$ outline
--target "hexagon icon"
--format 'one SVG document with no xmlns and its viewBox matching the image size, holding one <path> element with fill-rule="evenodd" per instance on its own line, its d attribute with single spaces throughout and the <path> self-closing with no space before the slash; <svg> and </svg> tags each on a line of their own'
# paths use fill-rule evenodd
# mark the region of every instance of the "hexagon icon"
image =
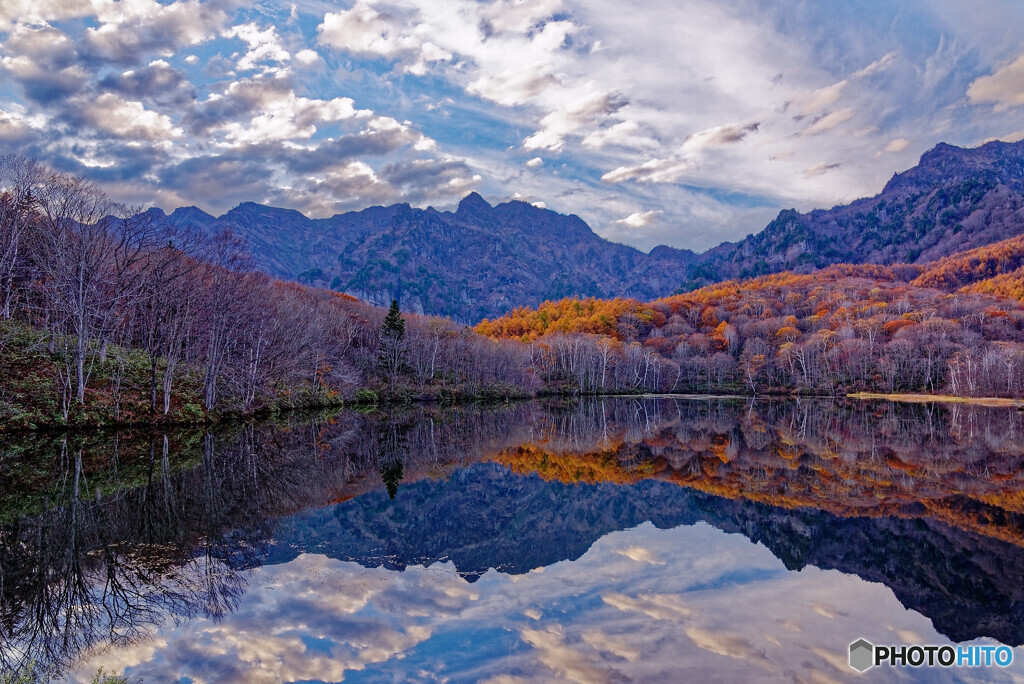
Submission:
<svg viewBox="0 0 1024 684">
<path fill-rule="evenodd" d="M 863 638 L 861 638 L 849 645 L 849 663 L 851 667 L 859 672 L 863 672 L 874 666 L 873 657 L 874 646 Z"/>
</svg>

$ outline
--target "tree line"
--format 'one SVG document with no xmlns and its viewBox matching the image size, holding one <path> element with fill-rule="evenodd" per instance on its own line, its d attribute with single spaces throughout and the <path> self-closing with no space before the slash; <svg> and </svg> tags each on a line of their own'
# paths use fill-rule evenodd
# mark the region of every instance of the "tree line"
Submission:
<svg viewBox="0 0 1024 684">
<path fill-rule="evenodd" d="M 784 273 L 743 281 L 730 281 L 646 304 L 631 300 L 582 300 L 570 298 L 532 308 L 521 307 L 501 318 L 476 325 L 477 332 L 499 338 L 518 339 L 530 345 L 535 368 L 546 381 L 567 383 L 579 391 L 657 390 L 675 392 L 799 392 L 831 395 L 857 391 L 946 393 L 965 396 L 1018 397 L 1024 395 L 1024 307 L 1019 300 L 993 297 L 976 291 L 977 284 L 955 291 L 911 285 L 922 269 L 912 266 L 838 265 L 807 275 Z"/>
<path fill-rule="evenodd" d="M 0 157 L 0 322 L 0 350 L 13 347 L 15 324 L 27 325 L 44 336 L 28 345 L 38 352 L 35 365 L 47 366 L 37 380 L 51 385 L 60 419 L 66 422 L 90 403 L 102 402 L 114 420 L 125 420 L 127 412 L 162 415 L 218 411 L 254 411 L 273 406 L 318 405 L 351 398 L 359 389 L 436 396 L 533 394 L 539 385 L 528 367 L 529 351 L 518 344 L 478 335 L 445 319 L 409 315 L 398 339 L 380 337 L 385 312 L 346 295 L 275 280 L 253 269 L 242 242 L 228 231 L 205 234 L 176 229 L 133 207 L 114 202 L 97 186 L 20 156 Z M 382 349 L 391 345 L 391 361 Z"/>
</svg>

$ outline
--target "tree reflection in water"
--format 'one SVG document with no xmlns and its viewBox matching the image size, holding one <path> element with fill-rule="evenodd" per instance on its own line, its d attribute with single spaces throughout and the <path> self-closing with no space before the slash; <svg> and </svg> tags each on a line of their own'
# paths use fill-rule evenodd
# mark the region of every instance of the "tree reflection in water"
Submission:
<svg viewBox="0 0 1024 684">
<path fill-rule="evenodd" d="M 168 622 L 227 615 L 245 590 L 246 569 L 314 550 L 372 565 L 452 559 L 469 578 L 492 566 L 515 572 L 579 555 L 604 533 L 650 520 L 663 527 L 702 521 L 764 543 L 790 567 L 832 567 L 890 585 L 905 604 L 929 614 L 956 639 L 984 633 L 1019 644 L 1024 560 L 1024 424 L 1016 410 L 877 403 L 689 400 L 621 398 L 452 409 L 416 407 L 360 414 L 293 416 L 284 421 L 223 427 L 214 432 L 126 433 L 30 439 L 1 445 L 0 476 L 7 482 L 0 538 L 0 667 L 6 670 L 34 660 L 55 675 L 98 647 L 130 644 Z M 490 461 L 508 469 L 473 469 L 461 480 L 449 477 L 459 468 Z"/>
<path fill-rule="evenodd" d="M 62 441 L 51 506 L 39 514 L 21 517 L 0 529 L 0 578 L 0 607 L 5 647 L 0 652 L 3 667 L 14 670 L 30 662 L 48 665 L 51 675 L 96 645 L 127 645 L 167 619 L 187 620 L 198 615 L 217 616 L 232 610 L 245 585 L 238 568 L 251 564 L 269 527 L 262 515 L 245 516 L 249 493 L 260 484 L 251 480 L 257 459 L 244 440 L 215 454 L 214 439 L 205 439 L 201 466 L 189 472 L 172 477 L 167 436 L 152 440 L 144 485 L 105 494 L 84 471 L 82 450 L 68 456 L 67 440 Z M 254 523 L 238 528 L 239 522 L 248 520 Z"/>
</svg>

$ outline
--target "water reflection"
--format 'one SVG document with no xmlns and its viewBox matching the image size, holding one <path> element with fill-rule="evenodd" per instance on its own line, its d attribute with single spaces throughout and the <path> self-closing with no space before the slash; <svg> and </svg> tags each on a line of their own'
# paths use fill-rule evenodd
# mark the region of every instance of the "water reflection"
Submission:
<svg viewBox="0 0 1024 684">
<path fill-rule="evenodd" d="M 265 563 L 282 563 L 305 553 L 320 553 L 336 559 L 399 570 L 414 565 L 450 562 L 470 583 L 491 568 L 516 575 L 566 559 L 576 559 L 605 534 L 651 521 L 661 529 L 706 522 L 726 532 L 738 532 L 768 548 L 788 569 L 797 570 L 810 566 L 838 570 L 888 585 L 905 606 L 930 616 L 939 632 L 959 642 L 986 635 L 1014 645 L 1024 643 L 1024 550 L 1017 546 L 929 519 L 841 517 L 813 508 L 787 510 L 742 500 L 732 500 L 657 481 L 645 481 L 632 485 L 568 485 L 531 476 L 513 477 L 502 467 L 479 465 L 459 471 L 450 480 L 418 482 L 391 503 L 383 494 L 366 495 L 334 507 L 311 511 L 279 521 Z"/>
<path fill-rule="evenodd" d="M 782 678 L 784 656 L 804 658 L 800 676 L 828 672 L 853 637 L 870 635 L 869 626 L 960 641 L 989 636 L 1014 645 L 1024 643 L 1024 482 L 1021 413 L 1000 409 L 870 404 L 620 399 L 453 410 L 417 407 L 387 412 L 310 416 L 201 433 L 114 435 L 5 444 L 0 476 L 12 485 L 0 496 L 0 657 L 5 668 L 29 658 L 52 668 L 140 665 L 140 674 L 166 667 L 195 667 L 196 679 L 285 681 L 285 669 L 240 674 L 277 639 L 308 665 L 293 671 L 298 679 L 351 680 L 372 662 L 383 679 L 420 669 L 475 680 L 498 674 L 531 677 L 648 677 L 674 666 L 657 655 L 679 651 L 676 663 L 724 673 L 734 666 Z M 778 606 L 767 598 L 773 590 L 832 598 L 786 605 L 792 630 L 764 623 Z M 659 611 L 675 605 L 691 612 L 698 598 L 718 622 L 687 621 L 670 629 Z M 633 647 L 628 636 L 673 632 Z M 529 606 L 517 597 L 526 585 L 537 588 Z M 295 615 L 299 626 L 278 624 L 285 615 Z M 647 622 L 626 628 L 624 614 Z M 626 536 L 622 550 L 605 548 Z"/>
<path fill-rule="evenodd" d="M 492 448 L 487 434 L 512 435 L 503 422 L 531 409 L 520 407 L 498 412 L 416 410 L 363 416 L 353 413 L 229 427 L 214 433 L 88 435 L 33 438 L 30 442 L 5 444 L 0 476 L 7 484 L 2 508 L 6 522 L 0 526 L 0 665 L 6 672 L 33 661 L 45 672 L 56 674 L 90 650 L 109 644 L 125 647 L 169 621 L 193 619 L 198 616 L 222 617 L 234 609 L 246 581 L 240 571 L 260 565 L 276 517 L 351 497 L 379 486 L 378 469 L 403 456 L 380 442 L 381 433 L 402 433 L 419 477 L 483 457 Z"/>
<path fill-rule="evenodd" d="M 162 633 L 159 645 L 119 651 L 115 665 L 157 681 L 193 680 L 226 682 L 355 681 L 552 682 L 678 681 L 680 671 L 701 681 L 863 681 L 843 660 L 850 634 L 881 642 L 944 642 L 920 613 L 892 609 L 896 601 L 886 587 L 836 572 L 813 569 L 790 573 L 769 551 L 737 534 L 726 534 L 703 523 L 661 531 L 649 524 L 603 536 L 577 561 L 562 561 L 519 576 L 490 571 L 470 585 L 449 563 L 408 567 L 402 572 L 330 559 L 321 555 L 302 555 L 284 564 L 264 566 L 250 574 L 250 589 L 235 612 L 220 622 L 204 619 Z M 956 672 L 960 681 L 1010 681 L 1010 673 L 999 671 Z M 903 680 L 955 681 L 950 672 L 910 671 Z M 893 672 L 874 671 L 871 681 L 898 681 Z M 83 677 L 104 659 L 99 658 L 82 669 Z"/>
</svg>

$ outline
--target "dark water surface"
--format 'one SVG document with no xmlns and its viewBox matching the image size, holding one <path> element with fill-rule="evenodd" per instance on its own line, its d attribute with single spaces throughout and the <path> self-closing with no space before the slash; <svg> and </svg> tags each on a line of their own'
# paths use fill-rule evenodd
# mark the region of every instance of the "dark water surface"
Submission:
<svg viewBox="0 0 1024 684">
<path fill-rule="evenodd" d="M 0 672 L 32 660 L 59 680 L 88 682 L 99 666 L 153 682 L 407 681 L 606 682 L 636 680 L 779 681 L 1024 681 L 1024 458 L 1024 414 L 1012 409 L 879 403 L 612 398 L 586 401 L 308 415 L 205 431 L 38 436 L 0 441 Z M 847 666 L 847 645 L 861 636 L 876 644 L 1004 644 L 1013 647 L 1014 664 L 1007 668 L 876 668 L 861 676 Z"/>
</svg>

